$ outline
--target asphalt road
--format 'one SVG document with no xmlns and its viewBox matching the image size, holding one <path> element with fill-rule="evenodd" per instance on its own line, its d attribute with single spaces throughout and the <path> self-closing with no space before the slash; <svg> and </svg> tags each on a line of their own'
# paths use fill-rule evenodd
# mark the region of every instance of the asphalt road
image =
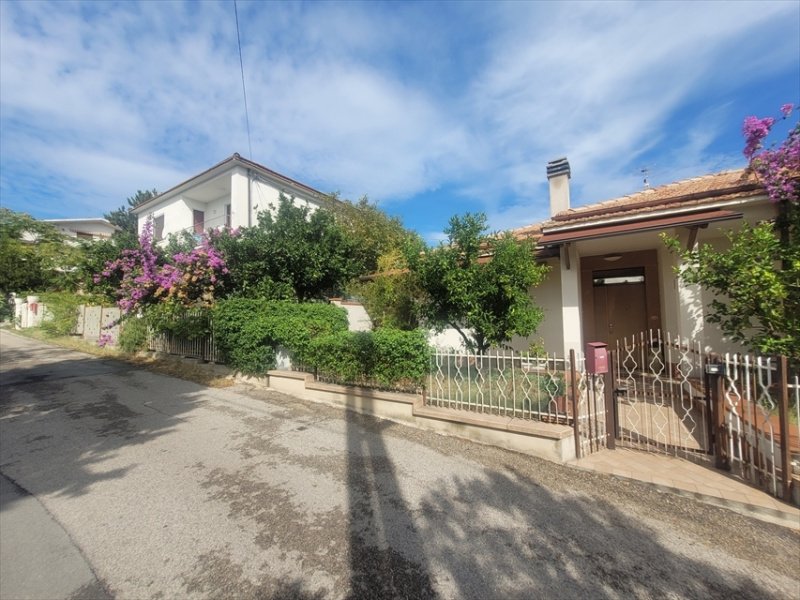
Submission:
<svg viewBox="0 0 800 600">
<path fill-rule="evenodd" d="M 214 389 L 2 333 L 0 339 L 0 473 L 15 483 L 0 508 L 4 521 L 32 526 L 1 527 L 2 561 L 18 582 L 58 582 L 58 569 L 39 562 L 5 559 L 30 542 L 60 549 L 82 574 L 45 597 L 188 598 L 793 598 L 800 596 L 800 537 L 794 531 L 628 482 L 307 402 L 278 393 L 246 387 Z M 29 588 L 3 588 L 3 600 L 25 596 Z M 23 501 L 39 506 L 22 512 Z"/>
</svg>

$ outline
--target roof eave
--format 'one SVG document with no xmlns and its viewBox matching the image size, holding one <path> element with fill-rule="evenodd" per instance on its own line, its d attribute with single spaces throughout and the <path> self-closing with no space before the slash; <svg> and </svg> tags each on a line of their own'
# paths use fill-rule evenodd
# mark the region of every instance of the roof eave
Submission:
<svg viewBox="0 0 800 600">
<path fill-rule="evenodd" d="M 268 178 L 287 185 L 317 199 L 326 198 L 326 194 L 274 171 L 251 160 L 241 157 L 237 152 L 229 157 L 198 174 L 184 181 L 136 207 L 131 209 L 132 213 L 138 215 L 147 209 L 162 202 L 192 186 L 210 179 L 214 178 L 233 166 L 240 166 L 251 169 Z"/>
</svg>

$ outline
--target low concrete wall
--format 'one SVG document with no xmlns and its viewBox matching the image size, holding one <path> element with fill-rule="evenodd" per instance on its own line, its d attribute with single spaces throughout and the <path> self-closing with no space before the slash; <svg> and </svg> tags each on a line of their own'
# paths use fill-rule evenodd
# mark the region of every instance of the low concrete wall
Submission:
<svg viewBox="0 0 800 600">
<path fill-rule="evenodd" d="M 263 382 L 272 389 L 311 401 L 340 406 L 362 413 L 441 433 L 501 447 L 558 462 L 565 462 L 575 459 L 575 448 L 572 428 L 567 426 L 426 406 L 419 395 L 386 392 L 369 389 L 316 382 L 311 374 L 289 371 L 271 370 L 265 380 L 248 379 L 249 383 Z"/>
<path fill-rule="evenodd" d="M 74 335 L 80 335 L 84 340 L 96 342 L 104 335 L 109 338 L 108 345 L 115 345 L 119 337 L 120 328 L 118 324 L 110 327 L 120 319 L 121 313 L 118 307 L 79 305 Z M 29 296 L 25 298 L 14 297 L 15 322 L 15 329 L 22 329 L 41 326 L 42 322 L 53 318 L 45 304 L 41 303 L 38 296 Z"/>
</svg>

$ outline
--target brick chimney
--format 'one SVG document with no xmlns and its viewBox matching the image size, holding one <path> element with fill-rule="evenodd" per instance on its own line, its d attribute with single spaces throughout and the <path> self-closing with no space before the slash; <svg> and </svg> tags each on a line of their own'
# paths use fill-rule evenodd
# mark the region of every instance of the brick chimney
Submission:
<svg viewBox="0 0 800 600">
<path fill-rule="evenodd" d="M 547 176 L 549 181 L 550 203 L 550 216 L 552 217 L 561 212 L 570 208 L 570 198 L 569 181 L 571 174 L 570 166 L 566 157 L 547 162 Z"/>
</svg>

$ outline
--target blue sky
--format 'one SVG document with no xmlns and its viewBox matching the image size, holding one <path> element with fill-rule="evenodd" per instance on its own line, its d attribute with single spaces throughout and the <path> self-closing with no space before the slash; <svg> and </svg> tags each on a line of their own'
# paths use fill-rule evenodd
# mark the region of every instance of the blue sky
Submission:
<svg viewBox="0 0 800 600">
<path fill-rule="evenodd" d="M 800 101 L 800 2 L 664 2 L 272 3 L 238 3 L 254 160 L 318 189 L 355 199 L 365 194 L 430 240 L 435 240 L 453 213 L 485 211 L 494 230 L 508 229 L 547 218 L 546 161 L 566 155 L 572 164 L 572 205 L 599 201 L 641 190 L 643 167 L 654 185 L 743 165 L 740 125 L 745 115 L 777 115 L 781 104 Z M 42 218 L 98 216 L 123 204 L 138 188 L 166 189 L 236 152 L 249 155 L 232 2 L 52 3 L 0 1 L 0 203 Z"/>
</svg>

